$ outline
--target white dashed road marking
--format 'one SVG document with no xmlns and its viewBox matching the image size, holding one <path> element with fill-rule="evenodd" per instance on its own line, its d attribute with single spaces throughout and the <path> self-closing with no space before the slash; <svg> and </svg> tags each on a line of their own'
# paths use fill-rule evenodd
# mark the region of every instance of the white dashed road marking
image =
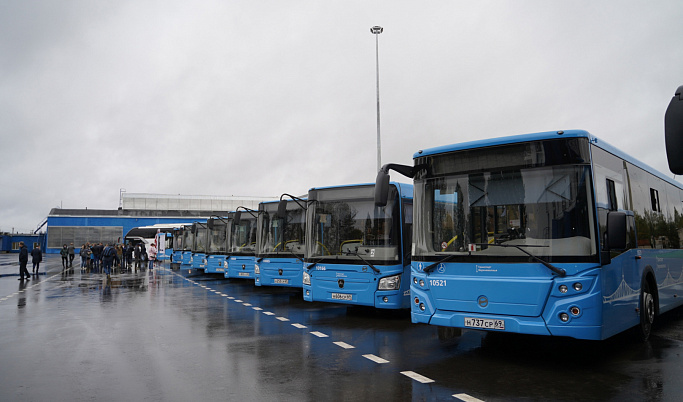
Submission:
<svg viewBox="0 0 683 402">
<path fill-rule="evenodd" d="M 423 376 L 412 371 L 404 371 L 400 373 L 412 379 L 422 383 L 431 383 L 435 381 L 431 379 Z"/>
<path fill-rule="evenodd" d="M 482 400 L 478 399 L 467 394 L 454 394 L 452 396 L 461 400 L 465 402 L 483 402 Z"/>
<path fill-rule="evenodd" d="M 262 308 L 254 306 L 251 304 L 235 298 L 221 292 L 199 284 L 186 278 L 183 278 L 221 296 L 227 297 L 228 299 L 233 300 L 237 303 L 242 303 L 244 306 L 249 307 L 256 311 L 261 311 L 264 315 L 273 316 L 279 321 L 286 322 L 290 321 L 288 318 L 279 316 L 272 312 L 263 310 Z M 424 384 L 436 382 L 435 381 L 412 371 L 402 371 L 400 373 L 414 380 Z M 451 396 L 465 402 L 485 402 L 467 394 L 455 394 Z M 373 354 L 364 354 L 361 356 L 378 364 L 386 364 L 391 362 Z M 355 346 L 349 344 L 341 341 L 334 342 L 334 344 L 344 349 L 355 349 Z M 313 331 L 309 333 L 320 338 L 328 338 L 330 335 L 317 331 Z M 295 328 L 302 329 L 308 328 L 307 326 L 299 323 L 291 323 Z M 3 301 L 18 294 L 17 292 L 0 300 Z"/>
<path fill-rule="evenodd" d="M 381 364 L 389 363 L 389 361 L 382 358 L 374 355 L 372 354 L 366 354 L 362 356 L 376 363 Z"/>
</svg>

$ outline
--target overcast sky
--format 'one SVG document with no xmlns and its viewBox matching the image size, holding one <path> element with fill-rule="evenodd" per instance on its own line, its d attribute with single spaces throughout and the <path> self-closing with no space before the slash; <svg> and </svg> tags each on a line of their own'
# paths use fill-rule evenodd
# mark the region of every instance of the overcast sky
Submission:
<svg viewBox="0 0 683 402">
<path fill-rule="evenodd" d="M 53 207 L 117 209 L 121 189 L 135 193 L 278 196 L 282 193 L 305 194 L 310 187 L 373 182 L 376 174 L 376 92 L 374 24 L 385 27 L 379 38 L 382 162 L 410 164 L 416 150 L 471 140 L 550 130 L 585 129 L 670 176 L 664 149 L 662 116 L 676 88 L 683 83 L 683 4 L 682 0 L 640 1 L 320 1 L 172 1 L 54 1 L 0 0 L 0 231 L 33 231 Z"/>
</svg>

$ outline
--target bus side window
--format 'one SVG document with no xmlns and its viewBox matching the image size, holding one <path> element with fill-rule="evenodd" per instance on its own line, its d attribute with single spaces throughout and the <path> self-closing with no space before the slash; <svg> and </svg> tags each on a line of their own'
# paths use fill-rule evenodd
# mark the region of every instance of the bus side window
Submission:
<svg viewBox="0 0 683 402">
<path fill-rule="evenodd" d="M 651 202 L 652 210 L 655 212 L 661 212 L 661 210 L 658 191 L 655 189 L 650 188 Z"/>
<path fill-rule="evenodd" d="M 616 194 L 615 184 L 613 180 L 609 179 L 606 179 L 607 192 L 608 202 L 608 210 L 613 211 L 619 210 L 618 209 L 618 204 Z"/>
</svg>

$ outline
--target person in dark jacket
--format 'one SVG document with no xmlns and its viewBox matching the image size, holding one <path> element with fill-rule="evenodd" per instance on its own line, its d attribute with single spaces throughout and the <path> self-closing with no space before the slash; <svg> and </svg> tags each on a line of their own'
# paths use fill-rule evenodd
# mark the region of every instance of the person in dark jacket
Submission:
<svg viewBox="0 0 683 402">
<path fill-rule="evenodd" d="M 63 248 L 60 250 L 60 254 L 62 259 L 63 270 L 67 270 L 66 269 L 68 266 L 68 249 L 66 244 L 63 244 Z"/>
<path fill-rule="evenodd" d="M 28 257 L 28 250 L 25 245 L 23 241 L 20 241 L 19 246 L 20 247 L 19 254 L 20 276 L 19 280 L 30 280 L 30 275 L 27 269 Z"/>
<path fill-rule="evenodd" d="M 125 249 L 124 253 L 125 257 L 125 262 L 126 268 L 131 268 L 132 263 L 133 259 L 133 252 L 134 248 L 132 244 L 130 243 L 129 242 Z"/>
<path fill-rule="evenodd" d="M 68 245 L 69 262 L 69 266 L 72 267 L 73 265 L 73 261 L 75 257 L 75 248 L 73 243 L 70 243 L 69 247 Z"/>
<path fill-rule="evenodd" d="M 33 274 L 38 276 L 39 272 L 39 265 L 41 261 L 42 263 L 42 252 L 39 245 L 36 245 L 36 246 L 31 252 L 33 267 Z"/>
<path fill-rule="evenodd" d="M 113 262 L 116 255 L 116 251 L 114 247 L 109 243 L 103 250 L 101 255 L 102 257 L 102 267 L 103 271 L 109 279 L 112 266 Z"/>
</svg>

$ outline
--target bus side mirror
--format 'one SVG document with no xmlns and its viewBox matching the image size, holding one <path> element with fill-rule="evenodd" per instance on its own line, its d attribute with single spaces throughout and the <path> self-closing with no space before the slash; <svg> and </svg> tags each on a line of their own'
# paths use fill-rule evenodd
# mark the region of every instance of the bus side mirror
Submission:
<svg viewBox="0 0 683 402">
<path fill-rule="evenodd" d="M 627 220 L 625 212 L 610 211 L 607 216 L 607 245 L 610 250 L 622 250 L 626 248 L 627 236 Z"/>
<path fill-rule="evenodd" d="M 283 199 L 279 201 L 277 212 L 277 217 L 283 219 L 286 217 L 287 203 L 288 201 Z"/>
<path fill-rule="evenodd" d="M 683 174 L 683 158 L 681 158 L 680 153 L 683 149 L 683 86 L 679 86 L 666 111 L 665 116 L 665 139 L 667 156 L 670 170 L 677 175 Z"/>
<path fill-rule="evenodd" d="M 375 189 L 374 197 L 375 205 L 380 206 L 386 206 L 388 198 L 390 178 L 389 174 L 380 169 L 377 175 Z"/>
<path fill-rule="evenodd" d="M 207 220 L 207 227 L 209 230 L 213 230 L 214 228 L 214 220 L 215 219 L 211 218 Z"/>
<path fill-rule="evenodd" d="M 239 211 L 236 211 L 233 219 L 234 225 L 237 226 L 239 225 L 241 218 L 241 211 L 237 210 Z"/>
<path fill-rule="evenodd" d="M 192 234 L 196 234 L 197 232 L 197 224 L 195 223 L 193 223 L 191 227 L 191 232 Z"/>
</svg>

